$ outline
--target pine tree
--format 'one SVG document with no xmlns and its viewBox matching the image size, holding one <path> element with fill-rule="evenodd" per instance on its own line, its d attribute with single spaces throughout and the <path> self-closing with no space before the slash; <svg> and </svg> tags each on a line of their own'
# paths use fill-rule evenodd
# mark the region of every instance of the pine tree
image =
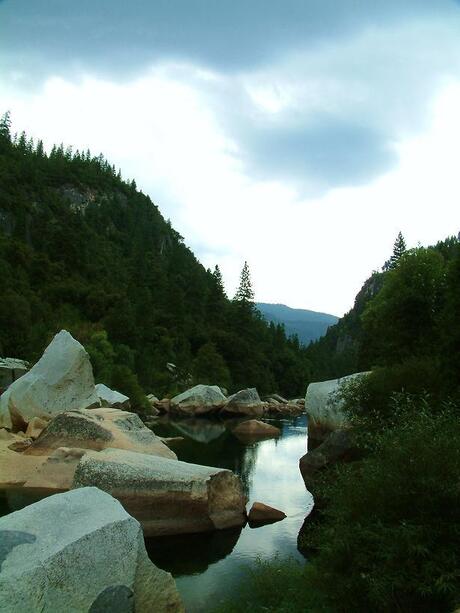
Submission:
<svg viewBox="0 0 460 613">
<path fill-rule="evenodd" d="M 250 273 L 248 263 L 245 261 L 240 277 L 240 283 L 235 295 L 234 298 L 235 302 L 252 303 L 254 299 L 254 294 L 250 277 Z"/>
<path fill-rule="evenodd" d="M 11 122 L 10 113 L 8 110 L 0 119 L 0 136 L 7 139 L 7 140 L 11 140 L 10 132 L 11 126 Z"/>
<path fill-rule="evenodd" d="M 394 244 L 393 253 L 389 261 L 389 269 L 393 269 L 397 266 L 399 261 L 402 256 L 407 250 L 405 240 L 401 232 L 399 232 Z"/>
<path fill-rule="evenodd" d="M 223 295 L 225 295 L 225 291 L 223 283 L 223 278 L 220 269 L 218 265 L 216 265 L 213 272 L 212 271 L 212 275 L 215 281 L 216 285 L 221 291 Z"/>
</svg>

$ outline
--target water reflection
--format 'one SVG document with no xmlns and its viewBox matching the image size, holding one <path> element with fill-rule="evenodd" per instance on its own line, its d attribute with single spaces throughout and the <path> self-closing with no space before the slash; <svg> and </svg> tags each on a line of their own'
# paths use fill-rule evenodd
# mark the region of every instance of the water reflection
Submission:
<svg viewBox="0 0 460 613">
<path fill-rule="evenodd" d="M 307 449 L 306 416 L 268 421 L 282 430 L 280 438 L 244 444 L 230 432 L 236 423 L 233 418 L 230 423 L 202 418 L 197 420 L 163 419 L 154 429 L 160 436 L 174 436 L 180 427 L 186 439 L 174 445 L 174 449 L 180 460 L 231 469 L 241 477 L 249 499 L 248 510 L 254 501 L 259 501 L 282 510 L 287 514 L 287 518 L 277 523 L 256 528 L 244 527 L 241 531 L 221 531 L 208 535 L 193 535 L 173 537 L 163 537 L 147 543 L 152 560 L 159 566 L 174 574 L 188 613 L 208 610 L 210 600 L 215 604 L 233 592 L 240 578 L 247 572 L 247 564 L 253 564 L 256 558 L 267 558 L 278 552 L 302 559 L 296 548 L 297 535 L 306 515 L 312 507 L 312 496 L 306 491 L 298 466 L 298 461 Z M 211 432 L 216 434 L 218 430 L 222 433 L 214 438 L 209 436 Z M 198 434 L 201 426 L 204 435 Z"/>
</svg>

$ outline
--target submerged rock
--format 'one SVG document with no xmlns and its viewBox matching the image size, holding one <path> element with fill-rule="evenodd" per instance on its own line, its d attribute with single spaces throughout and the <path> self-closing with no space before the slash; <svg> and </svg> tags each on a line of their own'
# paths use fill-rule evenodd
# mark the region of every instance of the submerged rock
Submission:
<svg viewBox="0 0 460 613">
<path fill-rule="evenodd" d="M 260 524 L 271 523 L 276 522 L 282 520 L 287 517 L 285 513 L 279 510 L 264 504 L 260 502 L 254 502 L 249 512 L 248 517 L 249 522 L 255 524 Z"/>
<path fill-rule="evenodd" d="M 177 431 L 189 438 L 197 442 L 206 444 L 219 438 L 226 430 L 224 424 L 214 421 L 212 421 L 202 417 L 203 418 L 197 418 L 183 419 L 176 421 L 171 420 L 170 423 Z"/>
<path fill-rule="evenodd" d="M 126 512 L 117 500 L 96 488 L 85 488 L 52 496 L 0 519 L 0 611 L 87 612 L 114 611 L 140 613 L 149 612 L 172 613 L 185 611 L 174 581 L 169 573 L 159 569 L 148 559 L 140 524 Z"/>
<path fill-rule="evenodd" d="M 200 384 L 172 398 L 170 402 L 170 410 L 176 412 L 188 415 L 195 415 L 215 412 L 222 408 L 226 401 L 225 397 L 218 386 L 209 386 Z"/>
<path fill-rule="evenodd" d="M 260 398 L 256 388 L 249 388 L 247 389 L 241 390 L 229 397 L 225 405 L 222 410 L 222 412 L 240 415 L 255 416 L 262 416 L 264 412 L 265 407 Z"/>
<path fill-rule="evenodd" d="M 93 374 L 88 354 L 80 343 L 73 338 L 67 331 L 63 330 L 56 335 L 45 351 L 43 355 L 33 368 L 9 386 L 0 398 L 0 425 L 11 429 L 19 430 L 26 426 L 33 417 L 47 418 L 65 411 L 99 406 L 100 402 L 95 389 Z"/>
<path fill-rule="evenodd" d="M 77 466 L 74 478 L 74 487 L 94 485 L 116 497 L 123 505 L 127 511 L 141 522 L 146 536 L 200 532 L 239 526 L 245 523 L 245 507 L 246 501 L 240 479 L 229 470 L 196 465 L 148 455 L 113 449 L 107 449 L 100 452 L 87 452 L 82 458 Z"/>
<path fill-rule="evenodd" d="M 110 407 L 122 409 L 130 409 L 130 399 L 126 396 L 117 391 L 111 389 L 105 385 L 100 383 L 95 386 L 96 392 L 99 398 L 102 407 Z"/>
<path fill-rule="evenodd" d="M 90 410 L 74 411 L 67 411 L 56 416 L 27 450 L 27 454 L 48 455 L 52 450 L 62 447 L 72 447 L 96 450 L 101 450 L 109 447 L 129 450 L 141 453 L 151 454 L 173 459 L 177 457 L 151 430 L 144 425 L 138 415 L 117 409 L 111 408 L 99 408 Z"/>
<path fill-rule="evenodd" d="M 274 426 L 258 420 L 248 420 L 239 424 L 233 429 L 233 433 L 239 438 L 248 439 L 272 438 L 280 436 L 281 430 Z"/>
</svg>

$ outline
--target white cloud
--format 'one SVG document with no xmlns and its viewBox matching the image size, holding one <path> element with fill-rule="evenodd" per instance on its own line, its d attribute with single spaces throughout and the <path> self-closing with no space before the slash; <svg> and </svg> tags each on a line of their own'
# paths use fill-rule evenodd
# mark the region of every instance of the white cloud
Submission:
<svg viewBox="0 0 460 613">
<path fill-rule="evenodd" d="M 431 243 L 459 230 L 458 144 L 460 140 L 460 81 L 451 80 L 434 98 L 423 134 L 395 137 L 394 147 L 399 156 L 399 167 L 365 186 L 331 190 L 320 198 L 302 199 L 292 185 L 276 180 L 259 180 L 247 175 L 241 160 L 241 146 L 226 130 L 214 98 L 208 94 L 213 87 L 244 94 L 245 83 L 191 66 L 168 64 L 157 66 L 141 78 L 124 83 L 99 80 L 89 75 L 78 80 L 49 78 L 41 89 L 27 95 L 11 86 L 0 91 L 3 106 L 12 110 L 15 128 L 44 139 L 48 145 L 63 141 L 76 147 L 102 153 L 149 194 L 206 266 L 221 265 L 231 295 L 234 291 L 243 261 L 248 259 L 258 300 L 341 314 L 352 306 L 353 299 L 365 278 L 389 256 L 395 235 L 402 229 L 410 244 Z M 259 87 L 256 82 L 251 95 L 264 111 L 276 114 L 293 96 L 290 90 Z"/>
</svg>

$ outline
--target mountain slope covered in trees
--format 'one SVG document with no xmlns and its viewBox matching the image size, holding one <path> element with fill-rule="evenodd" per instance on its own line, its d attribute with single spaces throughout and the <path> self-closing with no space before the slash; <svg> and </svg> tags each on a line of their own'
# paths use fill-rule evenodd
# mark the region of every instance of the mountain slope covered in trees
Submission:
<svg viewBox="0 0 460 613">
<path fill-rule="evenodd" d="M 297 335 L 300 342 L 307 346 L 311 342 L 323 336 L 331 325 L 337 323 L 338 319 L 336 316 L 314 311 L 303 309 L 295 309 L 283 304 L 277 304 L 256 302 L 256 305 L 264 317 L 269 321 L 283 324 L 287 335 L 292 336 Z"/>
<path fill-rule="evenodd" d="M 175 392 L 183 381 L 219 384 L 231 390 L 255 385 L 261 393 L 277 390 L 286 395 L 295 396 L 304 393 L 309 366 L 305 351 L 296 340 L 288 339 L 281 325 L 267 324 L 244 292 L 231 302 L 225 295 L 219 270 L 205 270 L 148 196 L 137 190 L 134 181 L 127 183 L 103 157 L 56 147 L 47 155 L 41 142 L 34 143 L 23 135 L 12 139 L 9 118 L 6 114 L 0 124 L 0 273 L 2 281 L 2 299 L 0 303 L 0 354 L 36 360 L 56 330 L 66 328 L 85 345 L 91 356 L 97 380 L 113 386 L 142 402 L 142 390 L 162 394 Z M 178 368 L 173 375 L 166 367 L 167 362 L 173 362 Z"/>
</svg>

